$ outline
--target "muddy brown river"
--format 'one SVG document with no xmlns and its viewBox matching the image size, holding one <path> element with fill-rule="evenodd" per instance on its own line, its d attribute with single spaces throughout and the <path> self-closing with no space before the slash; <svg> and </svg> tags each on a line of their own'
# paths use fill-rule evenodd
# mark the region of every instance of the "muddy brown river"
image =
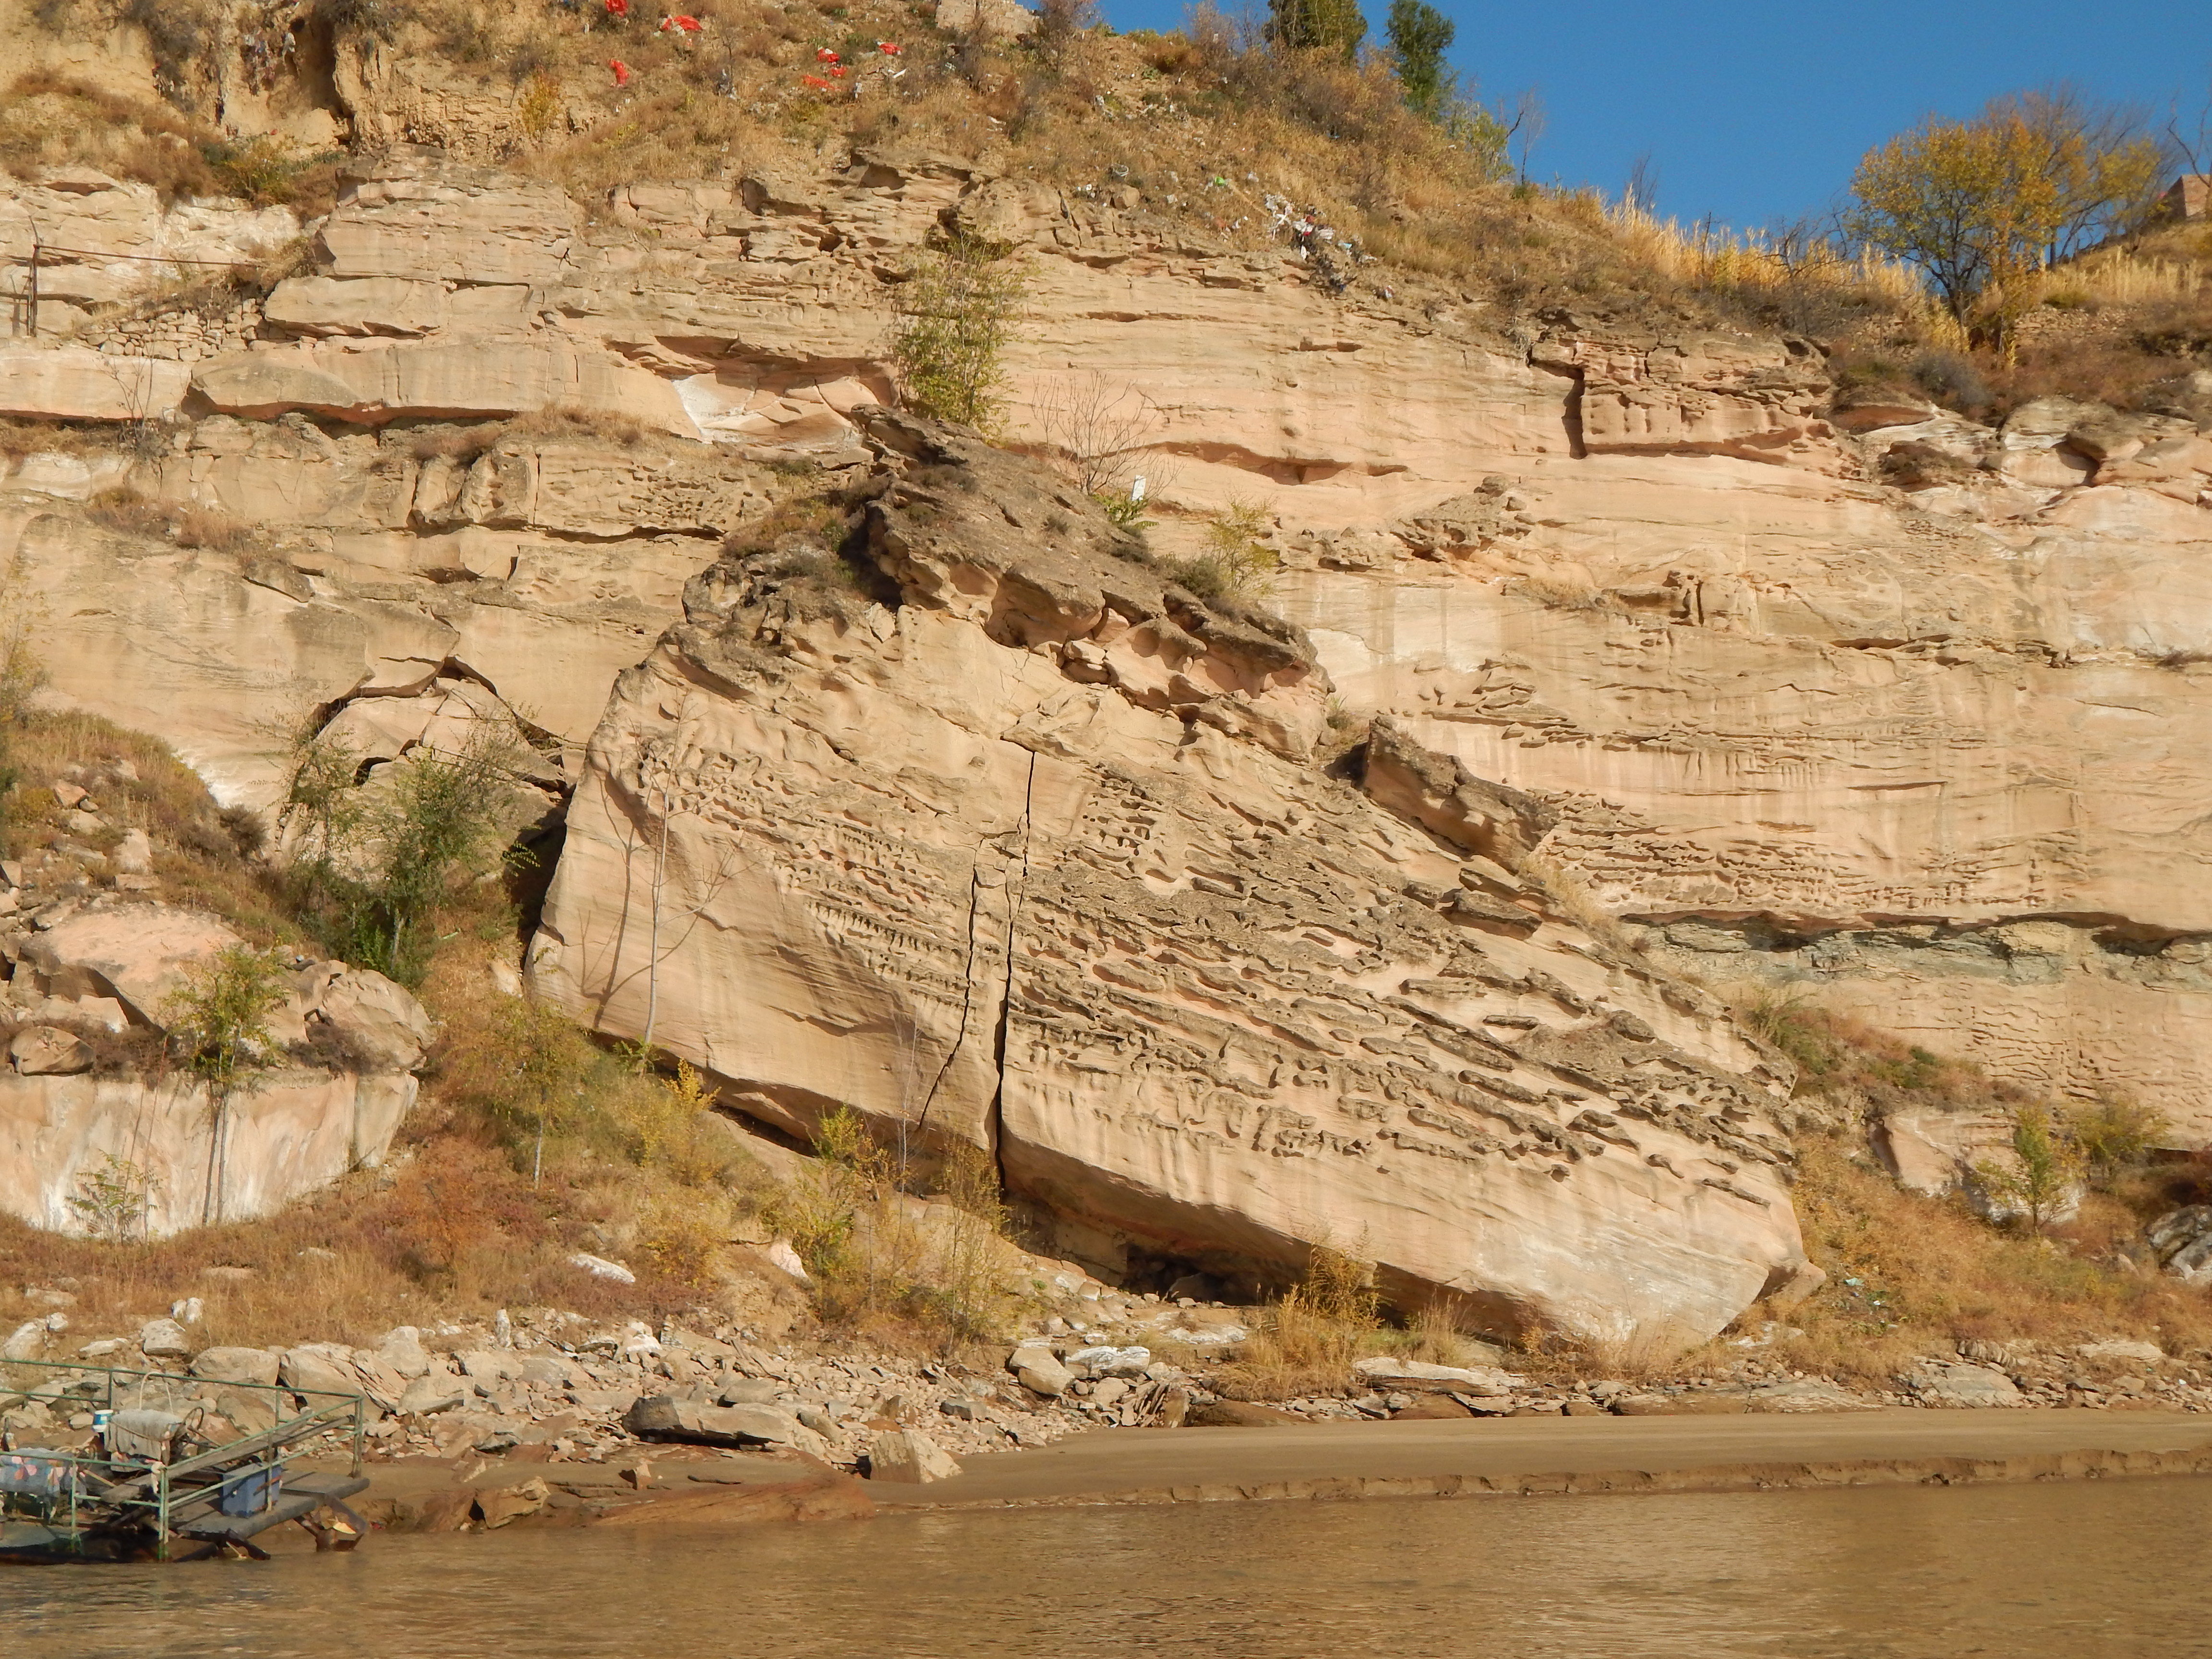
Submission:
<svg viewBox="0 0 2212 1659">
<path fill-rule="evenodd" d="M 2182 1478 L 1980 1487 L 1322 1504 L 1300 1502 L 890 1514 L 869 1522 L 721 1532 L 509 1532 L 475 1537 L 374 1537 L 357 1555 L 159 1567 L 0 1569 L 0 1655 L 74 1659 L 358 1656 L 371 1659 L 973 1659 L 1206 1655 L 1212 1659 L 1851 1659 L 1987 1655 L 2021 1659 L 2212 1654 L 2212 1480 Z"/>
</svg>

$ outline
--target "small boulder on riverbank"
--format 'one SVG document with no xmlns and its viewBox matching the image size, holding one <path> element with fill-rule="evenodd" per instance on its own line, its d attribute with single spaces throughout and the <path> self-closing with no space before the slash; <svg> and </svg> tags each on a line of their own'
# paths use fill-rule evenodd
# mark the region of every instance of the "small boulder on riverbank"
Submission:
<svg viewBox="0 0 2212 1659">
<path fill-rule="evenodd" d="M 927 1436 L 918 1431 L 906 1430 L 878 1433 L 870 1445 L 868 1474 L 870 1480 L 905 1484 L 922 1484 L 957 1476 L 962 1467 Z"/>
</svg>

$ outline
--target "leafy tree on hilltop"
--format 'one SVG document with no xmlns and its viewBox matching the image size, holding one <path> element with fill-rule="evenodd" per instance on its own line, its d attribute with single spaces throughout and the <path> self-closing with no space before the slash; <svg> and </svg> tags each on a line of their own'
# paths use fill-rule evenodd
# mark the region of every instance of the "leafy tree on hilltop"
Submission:
<svg viewBox="0 0 2212 1659">
<path fill-rule="evenodd" d="M 1408 106 L 1426 118 L 1436 119 L 1444 108 L 1449 87 L 1449 76 L 1443 58 L 1455 39 L 1455 24 L 1426 0 L 1392 0 L 1388 20 L 1388 32 L 1397 73 Z"/>
<path fill-rule="evenodd" d="M 1269 21 L 1266 29 L 1266 37 L 1278 46 L 1297 50 L 1333 49 L 1352 58 L 1365 37 L 1367 24 L 1356 0 L 1269 0 Z"/>
<path fill-rule="evenodd" d="M 2066 88 L 1996 100 L 1971 122 L 1934 118 L 1866 153 L 1851 183 L 1855 204 L 1844 216 L 1845 228 L 1866 243 L 1920 266 L 1954 319 L 1998 338 L 2026 296 L 2025 277 L 2106 236 L 2128 232 L 2140 224 L 2154 201 L 2160 161 L 2156 143 L 2136 131 L 2127 113 L 2093 105 Z"/>
</svg>

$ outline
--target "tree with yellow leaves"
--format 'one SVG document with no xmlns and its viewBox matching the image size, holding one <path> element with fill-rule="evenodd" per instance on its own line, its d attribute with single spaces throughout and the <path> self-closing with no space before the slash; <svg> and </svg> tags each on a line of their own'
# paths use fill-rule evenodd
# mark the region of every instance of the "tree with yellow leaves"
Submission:
<svg viewBox="0 0 2212 1659">
<path fill-rule="evenodd" d="M 1996 100 L 1971 122 L 1933 118 L 1866 153 L 1854 177 L 1844 228 L 1868 244 L 1919 265 L 1954 319 L 1984 337 L 2000 338 L 2024 301 L 2028 278 L 2051 262 L 2139 224 L 2155 199 L 2160 152 L 2127 112 L 2100 106 L 2063 87 Z"/>
</svg>

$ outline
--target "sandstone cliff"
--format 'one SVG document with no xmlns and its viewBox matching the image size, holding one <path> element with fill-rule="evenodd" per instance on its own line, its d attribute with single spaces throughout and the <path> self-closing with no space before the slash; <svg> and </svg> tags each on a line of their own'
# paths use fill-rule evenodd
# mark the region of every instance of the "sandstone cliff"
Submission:
<svg viewBox="0 0 2212 1659">
<path fill-rule="evenodd" d="M 1116 1272 L 1160 1263 L 1294 1275 L 1312 1240 L 1356 1243 L 1401 1304 L 1453 1295 L 1496 1329 L 1544 1325 L 1602 1336 L 1711 1334 L 1753 1298 L 1809 1283 L 1784 1185 L 1790 1150 L 1766 1115 L 1781 1079 L 1708 1000 L 1653 977 L 1560 915 L 1514 870 L 1551 815 L 1389 735 L 1376 739 L 1370 796 L 1314 763 L 1327 686 L 1304 637 L 1263 614 L 1206 605 L 1151 570 L 1079 493 L 970 440 L 871 409 L 855 412 L 881 463 L 844 493 L 855 518 L 844 550 L 793 534 L 731 554 L 690 586 L 685 622 L 621 683 L 592 745 L 532 967 L 540 989 L 600 1030 L 653 1040 L 709 1070 L 739 1109 L 798 1134 L 845 1106 L 919 1151 L 954 1139 L 982 1145 L 1066 1250 Z"/>
<path fill-rule="evenodd" d="M 708 183 L 619 186 L 587 217 L 549 187 L 414 152 L 362 162 L 313 244 L 314 272 L 279 284 L 239 350 L 221 331 L 180 359 L 83 352 L 101 398 L 123 372 L 173 390 L 183 422 L 155 461 L 26 459 L 9 530 L 69 592 L 55 657 L 72 696 L 168 734 L 235 796 L 266 787 L 246 735 L 250 708 L 417 687 L 441 671 L 481 678 L 542 726 L 580 744 L 614 676 L 669 619 L 704 530 L 729 528 L 774 495 L 765 463 L 854 463 L 853 410 L 884 395 L 882 273 L 939 222 L 965 224 L 1024 248 L 1036 301 L 1016 355 L 1015 438 L 1044 441 L 1041 410 L 1073 376 L 1095 372 L 1158 407 L 1140 446 L 1160 499 L 1188 513 L 1240 498 L 1266 504 L 1285 567 L 1274 603 L 1305 629 L 1348 708 L 1398 716 L 1423 744 L 1550 802 L 1562 816 L 1550 850 L 1674 963 L 1719 984 L 1801 983 L 2030 1085 L 2130 1093 L 2166 1109 L 2193 1145 L 2212 1127 L 2197 1078 L 2208 1035 L 2198 836 L 2205 608 L 2191 599 L 2212 457 L 2187 422 L 2038 404 L 1992 432 L 1917 405 L 1834 402 L 1820 351 L 1803 341 L 1633 328 L 1596 313 L 1509 317 L 1455 293 L 1366 281 L 1336 296 L 1295 258 L 930 152 L 814 155 L 797 148 Z M 279 544 L 258 568 L 106 544 L 39 505 L 127 477 L 164 501 L 212 507 L 270 526 Z M 714 449 L 641 435 L 636 456 L 517 439 L 472 465 L 416 457 L 418 422 L 540 410 L 552 404 L 713 440 Z M 100 414 L 11 368 L 22 405 Z M 152 644 L 168 659 L 160 692 L 124 660 Z M 48 350 L 40 374 L 81 374 Z"/>
<path fill-rule="evenodd" d="M 1485 1300 L 1486 1318 L 1711 1330 L 1798 1261 L 1758 1054 L 1662 968 L 1729 988 L 1796 985 L 2035 1087 L 2130 1093 L 2167 1110 L 2190 1145 L 2212 1135 L 2201 839 L 2206 609 L 2192 599 L 2212 456 L 2189 421 L 2040 403 L 1991 431 L 1920 406 L 1837 398 L 1816 345 L 1578 311 L 1510 315 L 1463 291 L 1369 278 L 1337 295 L 1295 252 L 918 147 L 782 148 L 707 181 L 623 185 L 594 200 L 421 149 L 355 159 L 297 273 L 225 310 L 93 314 L 119 278 L 94 259 L 73 339 L 15 344 L 0 367 L 9 410 L 71 422 L 67 441 L 10 462 L 0 531 L 49 594 L 57 688 L 70 700 L 169 738 L 234 800 L 269 798 L 268 720 L 308 703 L 396 755 L 448 708 L 492 696 L 561 747 L 548 787 L 575 789 L 538 976 L 594 1025 L 698 1059 L 747 1112 L 797 1131 L 833 1104 L 997 1151 L 1008 1181 L 1101 1266 L 1148 1257 L 1280 1266 L 1323 1231 L 1367 1245 L 1407 1299 L 1440 1287 Z M 1212 609 L 1122 557 L 1080 496 L 884 415 L 884 285 L 927 234 L 954 225 L 1014 245 L 1032 284 L 1008 437 L 1036 451 L 1067 447 L 1045 411 L 1088 374 L 1157 409 L 1137 440 L 1172 553 L 1231 500 L 1261 502 L 1282 566 L 1267 617 Z M 716 538 L 772 519 L 805 474 L 865 522 L 866 556 L 775 537 L 710 564 Z M 1556 911 L 1520 865 L 1537 843 L 1647 949 L 1626 957 Z M 82 221 L 122 251 L 245 230 L 243 219 L 171 223 L 129 192 Z M 1317 764 L 1332 723 L 1374 726 L 1360 793 Z M 117 191 L 83 178 L 30 185 L 87 204 Z"/>
</svg>

